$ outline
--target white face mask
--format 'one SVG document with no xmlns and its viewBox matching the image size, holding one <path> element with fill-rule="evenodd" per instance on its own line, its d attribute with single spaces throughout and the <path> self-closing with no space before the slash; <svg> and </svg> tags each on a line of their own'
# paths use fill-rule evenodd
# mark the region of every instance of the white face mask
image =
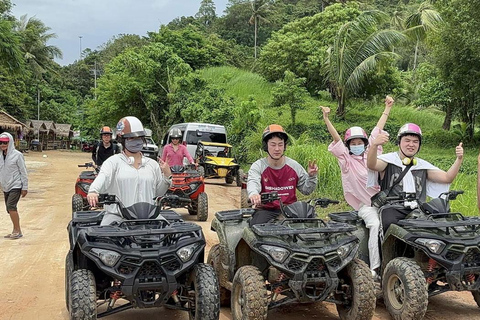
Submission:
<svg viewBox="0 0 480 320">
<path fill-rule="evenodd" d="M 358 156 L 359 155 L 363 154 L 365 150 L 365 146 L 362 144 L 360 145 L 356 145 L 350 146 L 350 152 L 353 154 Z"/>
</svg>

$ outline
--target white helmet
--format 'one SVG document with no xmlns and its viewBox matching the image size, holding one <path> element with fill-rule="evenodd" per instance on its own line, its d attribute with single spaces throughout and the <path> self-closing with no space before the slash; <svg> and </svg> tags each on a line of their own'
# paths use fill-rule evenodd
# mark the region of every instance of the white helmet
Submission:
<svg viewBox="0 0 480 320">
<path fill-rule="evenodd" d="M 128 116 L 123 118 L 121 118 L 116 127 L 117 136 L 121 136 L 123 138 L 138 137 L 142 137 L 146 136 L 146 133 L 142 124 L 140 120 L 137 118 L 133 116 Z"/>
</svg>

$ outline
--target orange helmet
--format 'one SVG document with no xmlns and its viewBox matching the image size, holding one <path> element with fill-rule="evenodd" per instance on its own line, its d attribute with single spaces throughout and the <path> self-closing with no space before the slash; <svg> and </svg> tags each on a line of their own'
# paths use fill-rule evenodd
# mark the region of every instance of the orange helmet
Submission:
<svg viewBox="0 0 480 320">
<path fill-rule="evenodd" d="M 262 135 L 262 145 L 264 150 L 266 151 L 268 150 L 267 143 L 267 142 L 273 134 L 278 134 L 284 141 L 286 147 L 286 145 L 288 140 L 288 136 L 283 127 L 277 124 L 271 124 L 266 127 Z"/>
<path fill-rule="evenodd" d="M 102 135 L 104 134 L 108 134 L 112 135 L 113 133 L 112 129 L 108 126 L 103 126 L 100 131 L 101 136 Z"/>
</svg>

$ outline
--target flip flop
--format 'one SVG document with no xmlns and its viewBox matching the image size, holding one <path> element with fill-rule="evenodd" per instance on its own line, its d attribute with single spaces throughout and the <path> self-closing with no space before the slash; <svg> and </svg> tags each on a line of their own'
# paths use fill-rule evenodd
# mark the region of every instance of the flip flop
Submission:
<svg viewBox="0 0 480 320">
<path fill-rule="evenodd" d="M 6 235 L 5 234 L 4 238 L 11 238 L 12 234 L 11 233 Z"/>
<path fill-rule="evenodd" d="M 10 235 L 10 239 L 18 239 L 24 236 L 23 235 L 22 233 L 15 233 Z"/>
</svg>

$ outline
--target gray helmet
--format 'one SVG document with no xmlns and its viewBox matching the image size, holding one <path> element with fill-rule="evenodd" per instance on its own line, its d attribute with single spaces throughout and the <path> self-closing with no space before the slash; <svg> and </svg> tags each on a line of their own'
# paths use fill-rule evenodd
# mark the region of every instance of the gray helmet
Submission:
<svg viewBox="0 0 480 320">
<path fill-rule="evenodd" d="M 170 138 L 177 138 L 181 139 L 182 137 L 182 133 L 180 129 L 178 128 L 174 128 L 170 130 L 169 134 Z"/>
</svg>

